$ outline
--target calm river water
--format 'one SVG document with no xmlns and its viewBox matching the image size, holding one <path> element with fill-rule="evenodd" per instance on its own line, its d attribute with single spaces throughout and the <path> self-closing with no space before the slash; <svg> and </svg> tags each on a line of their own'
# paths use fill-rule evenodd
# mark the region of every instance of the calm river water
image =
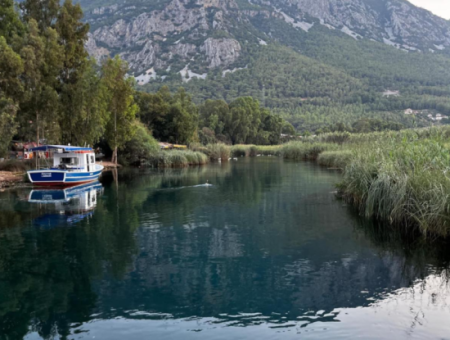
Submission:
<svg viewBox="0 0 450 340">
<path fill-rule="evenodd" d="M 20 189 L 0 193 L 0 339 L 103 339 L 107 340 L 176 339 L 188 340 L 253 339 L 450 339 L 450 293 L 449 272 L 450 248 L 445 244 L 405 241 L 399 234 L 362 220 L 334 195 L 334 185 L 341 175 L 306 163 L 292 163 L 273 158 L 259 158 L 197 168 L 159 171 L 123 171 L 116 182 L 112 175 L 104 175 L 103 184 L 63 191 L 47 192 Z"/>
</svg>

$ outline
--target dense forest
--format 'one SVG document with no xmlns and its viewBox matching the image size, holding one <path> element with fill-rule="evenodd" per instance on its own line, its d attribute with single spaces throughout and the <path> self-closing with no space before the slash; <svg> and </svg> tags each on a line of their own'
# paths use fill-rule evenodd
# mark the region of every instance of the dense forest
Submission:
<svg viewBox="0 0 450 340">
<path fill-rule="evenodd" d="M 61 6 L 57 0 L 26 0 L 20 4 L 20 12 L 12 0 L 0 0 L 0 155 L 5 156 L 12 139 L 78 145 L 94 145 L 100 142 L 113 151 L 112 160 L 117 161 L 117 150 L 125 149 L 141 150 L 155 145 L 154 137 L 162 141 L 186 144 L 194 142 L 212 143 L 219 141 L 231 144 L 239 143 L 278 144 L 282 133 L 295 134 L 294 128 L 279 116 L 260 106 L 259 101 L 251 97 L 240 97 L 228 103 L 224 101 L 207 101 L 200 105 L 194 104 L 190 95 L 181 87 L 173 93 L 165 85 L 153 94 L 136 92 L 134 79 L 128 76 L 129 70 L 127 64 L 118 57 L 105 60 L 100 66 L 90 59 L 85 48 L 89 25 L 82 22 L 83 13 L 80 6 L 67 0 Z"/>
<path fill-rule="evenodd" d="M 434 123 L 419 113 L 416 117 L 407 117 L 403 113 L 407 109 L 450 115 L 450 59 L 446 54 L 427 52 L 409 52 L 367 39 L 355 40 L 337 30 L 333 30 L 321 25 L 316 25 L 307 32 L 295 28 L 282 20 L 255 16 L 252 20 L 252 25 L 267 34 L 264 38 L 268 45 L 242 44 L 243 56 L 226 70 L 218 69 L 209 70 L 206 79 L 192 79 L 187 82 L 176 71 L 183 68 L 184 64 L 172 66 L 172 73 L 161 79 L 152 81 L 142 87 L 147 91 L 153 92 L 165 83 L 173 90 L 181 84 L 192 94 L 194 102 L 199 103 L 207 99 L 221 99 L 228 101 L 247 95 L 258 98 L 264 107 L 273 110 L 291 123 L 300 131 L 313 131 L 338 123 L 350 125 L 361 119 L 367 118 L 394 121 L 408 127 L 427 126 Z M 234 36 L 250 41 L 252 37 L 233 31 Z M 195 70 L 195 63 L 189 67 L 199 74 L 205 70 Z M 250 36 L 258 32 L 246 32 Z"/>
</svg>

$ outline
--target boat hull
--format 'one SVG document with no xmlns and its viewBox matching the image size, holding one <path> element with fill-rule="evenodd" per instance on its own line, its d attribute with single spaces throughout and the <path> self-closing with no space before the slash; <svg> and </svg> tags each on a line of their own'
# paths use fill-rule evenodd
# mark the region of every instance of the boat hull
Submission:
<svg viewBox="0 0 450 340">
<path fill-rule="evenodd" d="M 74 186 L 91 182 L 98 180 L 100 175 L 103 170 L 103 166 L 97 165 L 95 171 L 89 172 L 76 171 L 56 170 L 49 169 L 43 170 L 38 170 L 28 171 L 28 177 L 31 182 L 36 186 L 59 186 L 65 187 Z"/>
</svg>

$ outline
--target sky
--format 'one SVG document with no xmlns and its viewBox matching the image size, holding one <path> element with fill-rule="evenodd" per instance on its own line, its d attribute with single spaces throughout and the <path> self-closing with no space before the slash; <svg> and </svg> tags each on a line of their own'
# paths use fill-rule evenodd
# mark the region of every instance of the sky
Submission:
<svg viewBox="0 0 450 340">
<path fill-rule="evenodd" d="M 426 9 L 432 12 L 437 15 L 442 17 L 446 19 L 450 19 L 450 0 L 408 0 L 415 5 Z"/>
</svg>

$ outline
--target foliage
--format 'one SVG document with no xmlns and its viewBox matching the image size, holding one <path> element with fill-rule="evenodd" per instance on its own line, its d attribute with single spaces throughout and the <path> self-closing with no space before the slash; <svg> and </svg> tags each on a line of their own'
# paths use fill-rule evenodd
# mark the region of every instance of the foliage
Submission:
<svg viewBox="0 0 450 340">
<path fill-rule="evenodd" d="M 163 141 L 177 143 L 186 144 L 197 141 L 198 111 L 197 106 L 192 102 L 191 98 L 182 87 L 173 96 L 167 87 L 162 87 L 156 94 L 150 94 L 138 93 L 136 99 L 140 109 L 140 119 L 153 133 L 156 138 Z"/>
<path fill-rule="evenodd" d="M 139 165 L 147 160 L 149 160 L 153 155 L 158 153 L 160 149 L 158 144 L 156 140 L 152 137 L 150 133 L 145 126 L 141 122 L 134 122 L 135 126 L 135 133 L 133 137 L 127 142 L 125 144 L 121 150 L 122 152 L 121 157 L 119 157 L 120 163 L 123 165 Z"/>
<path fill-rule="evenodd" d="M 190 165 L 202 165 L 208 163 L 208 156 L 200 152 L 188 150 L 184 151 L 178 150 L 172 150 L 170 151 L 161 151 L 157 153 L 152 155 L 146 164 L 153 167 L 186 167 Z"/>
<path fill-rule="evenodd" d="M 325 151 L 320 153 L 317 159 L 318 164 L 330 168 L 344 169 L 346 165 L 350 162 L 353 153 L 349 150 L 337 150 L 335 151 Z"/>
<path fill-rule="evenodd" d="M 316 160 L 320 153 L 327 151 L 331 151 L 339 149 L 335 144 L 319 143 L 297 142 L 291 142 L 284 145 L 281 149 L 281 154 L 285 159 L 294 160 Z"/>
<path fill-rule="evenodd" d="M 108 107 L 111 117 L 106 126 L 105 138 L 113 151 L 113 156 L 112 161 L 117 163 L 117 149 L 121 147 L 132 138 L 135 130 L 134 119 L 139 109 L 134 100 L 133 79 L 125 79 L 128 69 L 127 65 L 120 58 L 116 57 L 113 59 L 108 59 L 104 64 L 102 68 L 103 76 L 102 80 L 108 92 Z"/>
<path fill-rule="evenodd" d="M 433 234 L 448 236 L 450 231 L 450 221 L 449 198 L 448 193 L 450 189 L 449 165 L 450 159 L 446 145 L 447 141 L 439 135 L 424 139 L 413 140 L 405 138 L 400 141 L 393 139 L 381 139 L 356 150 L 355 155 L 347 165 L 344 174 L 344 178 L 340 186 L 341 193 L 345 199 L 355 204 L 365 216 L 378 218 L 387 221 L 392 224 L 418 228 L 424 235 Z"/>
<path fill-rule="evenodd" d="M 206 152 L 209 157 L 212 161 L 228 161 L 230 157 L 231 153 L 231 147 L 222 143 L 218 143 L 216 144 L 208 144 L 206 147 L 207 151 Z"/>
<path fill-rule="evenodd" d="M 15 9 L 13 0 L 0 0 L 0 37 L 4 37 L 7 41 L 11 43 L 16 36 L 24 34 L 24 28 L 23 24 L 20 19 L 18 14 Z"/>
<path fill-rule="evenodd" d="M 267 110 L 261 107 L 259 103 L 256 99 L 249 97 L 241 97 L 233 101 L 228 105 L 224 100 L 208 100 L 200 106 L 200 126 L 202 127 L 200 135 L 202 142 L 206 144 L 212 141 L 219 141 L 232 144 L 243 143 L 254 143 L 262 145 L 275 144 L 279 143 L 282 130 L 289 125 L 281 118 L 272 114 Z"/>
<path fill-rule="evenodd" d="M 16 133 L 17 125 L 15 121 L 15 117 L 17 112 L 17 105 L 10 99 L 0 97 L 0 157 L 7 156 L 10 143 L 15 133 Z"/>
</svg>

